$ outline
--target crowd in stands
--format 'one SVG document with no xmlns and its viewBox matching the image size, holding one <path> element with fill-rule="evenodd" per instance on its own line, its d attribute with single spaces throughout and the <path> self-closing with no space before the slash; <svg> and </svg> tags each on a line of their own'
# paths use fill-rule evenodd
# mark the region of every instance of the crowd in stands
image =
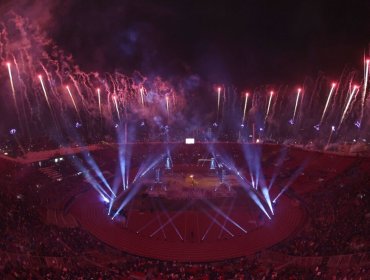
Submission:
<svg viewBox="0 0 370 280">
<path fill-rule="evenodd" d="M 339 175 L 331 182 L 326 184 L 317 191 L 307 194 L 303 199 L 309 213 L 310 220 L 302 231 L 290 240 L 276 246 L 275 249 L 290 255 L 303 256 L 328 256 L 344 254 L 352 254 L 360 252 L 368 252 L 370 248 L 370 190 L 368 187 L 370 183 L 370 176 L 366 173 L 359 172 L 356 165 Z"/>
<path fill-rule="evenodd" d="M 45 223 L 42 218 L 43 206 L 35 190 L 36 176 L 26 178 L 31 181 L 20 187 L 21 180 L 15 179 L 16 173 L 2 173 L 0 180 L 0 236 L 0 279 L 148 279 L 293 279 L 366 279 L 370 273 L 370 267 L 358 267 L 329 269 L 324 265 L 305 268 L 290 264 L 282 266 L 261 260 L 258 255 L 251 257 L 212 263 L 197 264 L 159 261 L 131 255 L 118 251 L 104 244 L 81 228 L 63 228 Z M 302 199 L 308 211 L 310 220 L 302 231 L 292 238 L 273 247 L 272 250 L 295 256 L 329 256 L 370 251 L 370 191 L 367 187 L 370 182 L 370 176 L 365 173 L 358 173 L 355 166 L 320 188 L 317 192 L 306 194 Z"/>
</svg>

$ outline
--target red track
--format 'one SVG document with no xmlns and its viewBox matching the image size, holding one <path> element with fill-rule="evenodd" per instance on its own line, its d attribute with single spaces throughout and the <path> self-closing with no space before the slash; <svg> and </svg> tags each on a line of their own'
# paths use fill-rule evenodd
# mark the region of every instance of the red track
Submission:
<svg viewBox="0 0 370 280">
<path fill-rule="evenodd" d="M 233 237 L 229 235 L 229 239 L 223 238 L 218 240 L 207 238 L 201 242 L 197 232 L 195 238 L 185 238 L 185 242 L 178 238 L 170 238 L 166 240 L 159 238 L 161 231 L 151 237 L 148 235 L 138 234 L 134 231 L 126 228 L 111 219 L 107 214 L 107 210 L 94 191 L 90 191 L 77 197 L 71 208 L 71 212 L 78 220 L 82 227 L 104 242 L 118 249 L 137 255 L 166 260 L 191 261 L 196 262 L 211 261 L 244 256 L 252 254 L 269 247 L 288 237 L 301 226 L 304 220 L 304 212 L 297 201 L 290 200 L 286 197 L 282 197 L 278 202 L 273 219 L 247 233 L 240 232 Z M 182 213 L 173 221 L 184 235 L 182 224 L 186 224 L 185 219 L 199 215 L 193 210 Z M 212 221 L 210 218 L 208 221 L 203 220 L 200 225 L 199 233 L 204 231 Z M 168 224 L 165 228 L 170 228 L 172 224 Z M 156 213 L 151 213 L 155 220 Z M 228 224 L 228 228 L 231 229 L 233 225 Z M 234 213 L 235 216 L 241 213 Z M 218 228 L 215 224 L 213 227 Z"/>
</svg>

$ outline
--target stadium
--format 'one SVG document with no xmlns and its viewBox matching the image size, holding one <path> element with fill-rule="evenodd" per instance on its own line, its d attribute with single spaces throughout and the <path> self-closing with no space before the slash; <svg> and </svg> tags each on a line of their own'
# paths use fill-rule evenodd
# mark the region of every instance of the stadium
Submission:
<svg viewBox="0 0 370 280">
<path fill-rule="evenodd" d="M 18 0 L 0 5 L 0 209 L 0 279 L 7 279 L 284 279 L 370 279 L 370 142 L 369 52 L 360 48 L 368 39 L 362 14 L 370 10 L 367 4 L 354 20 L 347 6 L 335 7 L 341 16 L 327 21 L 317 6 L 310 6 L 324 23 L 318 24 L 305 7 L 280 3 L 276 9 L 255 3 L 219 4 L 192 3 L 153 4 L 148 1 L 123 2 Z M 319 40 L 321 48 L 314 45 L 316 36 L 323 26 L 330 30 L 359 30 L 349 42 Z M 275 20 L 275 11 L 286 11 L 294 7 L 296 22 Z M 305 41 L 309 47 L 300 45 L 303 31 L 312 25 L 313 35 Z M 306 71 L 318 73 L 316 78 L 304 76 Z M 328 73 L 317 69 L 320 62 Z M 298 57 L 302 57 L 302 65 L 293 61 Z M 333 8 L 321 3 L 322 10 Z"/>
<path fill-rule="evenodd" d="M 42 276 L 44 269 L 56 277 L 64 274 L 85 275 L 83 271 L 106 277 L 126 277 L 136 279 L 174 274 L 204 278 L 213 275 L 232 275 L 237 267 L 239 275 L 263 276 L 268 271 L 284 276 L 284 271 L 298 275 L 315 275 L 318 271 L 324 275 L 339 268 L 343 271 L 366 275 L 366 268 L 369 261 L 368 249 L 369 197 L 367 188 L 369 167 L 367 157 L 306 150 L 301 148 L 270 144 L 220 143 L 168 143 L 133 143 L 127 144 L 102 144 L 78 148 L 34 152 L 23 158 L 1 158 L 3 188 L 2 197 L 7 229 L 15 233 L 2 243 L 2 260 L 16 258 L 15 268 Z M 114 173 L 123 149 L 131 154 L 130 168 L 126 170 L 127 182 L 115 182 Z M 262 183 L 254 183 L 248 188 L 242 178 L 255 174 L 254 165 L 248 167 L 248 161 L 258 165 L 255 158 L 242 158 L 243 150 L 247 150 L 249 155 L 259 156 Z M 113 196 L 100 178 L 104 178 L 117 194 L 113 202 L 106 198 Z M 87 178 L 72 165 L 86 166 L 91 175 Z M 264 196 L 264 188 L 269 189 L 269 196 Z M 171 155 L 170 162 L 167 156 L 170 149 Z M 94 183 L 98 191 L 91 187 Z"/>
</svg>

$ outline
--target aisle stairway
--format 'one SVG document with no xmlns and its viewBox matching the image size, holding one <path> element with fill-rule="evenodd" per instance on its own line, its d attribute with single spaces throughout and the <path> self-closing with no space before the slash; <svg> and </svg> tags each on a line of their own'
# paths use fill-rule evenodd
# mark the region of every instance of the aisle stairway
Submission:
<svg viewBox="0 0 370 280">
<path fill-rule="evenodd" d="M 63 177 L 61 173 L 56 170 L 55 169 L 54 167 L 50 166 L 46 167 L 39 168 L 39 170 L 40 172 L 48 177 L 54 181 L 61 181 Z"/>
</svg>

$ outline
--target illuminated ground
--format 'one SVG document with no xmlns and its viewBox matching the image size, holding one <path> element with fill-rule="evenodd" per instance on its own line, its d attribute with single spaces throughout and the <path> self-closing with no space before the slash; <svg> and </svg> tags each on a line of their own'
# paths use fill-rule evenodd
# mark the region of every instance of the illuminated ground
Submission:
<svg viewBox="0 0 370 280">
<path fill-rule="evenodd" d="M 227 173 L 221 185 L 219 176 L 211 169 L 208 161 L 205 165 L 196 161 L 192 164 L 177 164 L 176 160 L 171 169 L 166 171 L 162 163 L 160 170 L 161 176 L 156 180 L 155 167 L 140 184 L 140 190 L 124 209 L 113 221 L 108 214 L 108 205 L 103 204 L 100 197 L 94 191 L 90 191 L 77 197 L 69 210 L 84 228 L 103 241 L 116 248 L 137 255 L 167 260 L 198 261 L 217 260 L 238 257 L 255 253 L 271 246 L 287 238 L 294 232 L 298 230 L 305 220 L 305 211 L 298 200 L 283 195 L 274 207 L 275 214 L 271 220 L 263 213 L 239 184 L 235 174 Z M 129 192 L 117 200 L 112 208 L 113 214 Z M 181 147 L 179 152 L 192 153 L 191 147 Z M 173 153 L 175 158 L 179 151 L 175 148 Z M 133 168 L 130 173 L 136 174 L 137 170 Z M 246 167 L 240 171 L 247 174 Z M 276 189 L 272 194 L 277 195 Z"/>
<path fill-rule="evenodd" d="M 271 221 L 241 205 L 233 208 L 229 216 L 248 232 L 244 232 L 239 228 L 214 211 L 204 212 L 204 207 L 198 207 L 194 204 L 181 211 L 161 211 L 157 206 L 153 210 L 145 211 L 132 210 L 127 213 L 128 221 L 118 220 L 112 221 L 107 214 L 107 209 L 93 190 L 78 196 L 71 208 L 71 212 L 84 228 L 103 241 L 116 248 L 138 255 L 154 258 L 169 260 L 194 261 L 204 261 L 217 260 L 249 255 L 271 246 L 288 237 L 301 226 L 304 221 L 305 216 L 299 202 L 283 197 L 278 203 L 273 220 Z M 218 221 L 213 223 L 213 218 Z M 203 240 L 204 234 L 208 233 Z M 227 207 L 223 210 L 227 212 Z M 224 225 L 224 229 L 219 225 Z"/>
</svg>

